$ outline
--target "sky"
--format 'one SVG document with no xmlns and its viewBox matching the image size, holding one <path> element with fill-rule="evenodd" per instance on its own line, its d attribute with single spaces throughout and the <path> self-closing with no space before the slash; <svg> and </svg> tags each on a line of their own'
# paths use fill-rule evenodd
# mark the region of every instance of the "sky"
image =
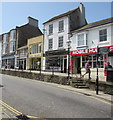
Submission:
<svg viewBox="0 0 113 120">
<path fill-rule="evenodd" d="M 51 18 L 55 16 L 59 15 L 68 11 L 76 8 L 79 6 L 80 2 L 0 2 L 0 26 L 3 26 L 1 27 L 0 28 L 0 34 L 6 33 L 13 29 L 17 26 L 21 26 L 27 23 L 28 23 L 28 16 L 30 16 L 34 18 L 39 20 L 39 27 L 42 31 L 43 29 L 43 23 L 50 19 Z M 103 19 L 110 18 L 111 16 L 111 2 L 81 2 L 84 4 L 85 8 L 86 19 L 88 23 L 90 23 L 98 21 Z"/>
</svg>

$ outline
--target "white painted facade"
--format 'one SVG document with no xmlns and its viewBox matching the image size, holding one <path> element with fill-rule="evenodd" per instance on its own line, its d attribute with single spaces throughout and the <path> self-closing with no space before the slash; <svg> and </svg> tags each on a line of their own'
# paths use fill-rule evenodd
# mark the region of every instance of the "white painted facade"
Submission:
<svg viewBox="0 0 113 120">
<path fill-rule="evenodd" d="M 85 50 L 93 48 L 94 52 L 97 52 L 97 46 L 100 47 L 102 47 L 113 46 L 113 36 L 112 32 L 113 28 L 113 23 L 109 23 L 107 24 L 101 25 L 99 26 L 86 29 L 79 31 L 77 31 L 73 32 L 73 36 L 71 37 L 72 45 L 71 43 L 72 47 L 71 45 L 71 51 L 76 51 L 76 56 L 75 54 L 72 58 L 72 62 L 73 66 L 72 64 L 73 73 L 77 73 L 77 66 L 78 64 L 77 60 L 81 60 L 80 61 L 80 66 L 78 66 L 82 68 L 82 74 L 86 73 L 85 72 L 85 68 L 84 70 L 83 62 L 82 64 L 84 58 L 82 58 L 86 55 L 84 54 L 86 53 L 80 54 L 81 50 L 83 53 L 82 49 L 87 49 Z M 105 58 L 104 60 L 105 55 L 101 55 L 103 56 L 103 67 L 102 65 L 99 69 L 99 78 L 106 80 L 106 77 L 104 76 Z M 107 30 L 107 40 L 105 41 L 101 41 L 100 43 L 99 38 L 99 31 L 105 29 Z M 81 46 L 78 45 L 78 35 L 81 35 L 79 34 L 84 34 L 84 42 L 85 44 Z M 97 69 L 92 64 L 91 71 L 91 78 L 94 79 L 95 79 L 96 75 L 96 71 Z M 107 58 L 107 61 L 109 61 L 113 67 L 113 55 L 108 56 L 108 54 L 106 54 Z M 95 54 L 95 53 L 91 55 L 93 56 L 97 54 Z M 77 52 L 79 53 L 77 56 Z M 88 77 L 87 74 L 86 77 Z M 88 54 L 87 55 L 88 57 Z"/>
<path fill-rule="evenodd" d="M 66 43 L 68 40 L 69 26 L 69 22 L 68 17 L 63 17 L 59 19 L 58 19 L 44 25 L 44 31 L 45 29 L 44 36 L 44 54 L 46 51 L 50 51 L 49 48 L 48 44 L 49 45 L 48 41 L 49 39 L 53 39 L 53 46 L 51 50 L 59 50 L 63 49 L 67 50 L 67 43 Z M 59 31 L 59 21 L 63 21 L 62 20 L 64 21 L 64 30 L 60 32 Z M 60 37 L 63 36 L 63 46 L 59 48 L 58 41 L 59 37 Z M 53 34 L 49 35 L 49 25 L 52 24 L 53 24 Z M 43 61 L 43 70 L 45 70 L 45 60 L 46 60 L 44 56 Z M 67 59 L 67 56 L 64 58 L 62 59 Z M 67 63 L 68 65 L 68 60 Z M 64 62 L 63 65 L 64 67 Z"/>
<path fill-rule="evenodd" d="M 68 39 L 68 35 L 69 31 L 67 30 L 69 30 L 68 26 L 69 28 L 68 23 L 68 17 L 64 17 L 59 19 L 58 19 L 44 25 L 45 34 L 44 35 L 44 52 L 49 50 L 48 47 L 48 39 L 51 39 L 52 37 L 53 41 L 53 46 L 52 50 L 58 50 L 59 49 L 58 44 L 58 37 L 63 36 L 64 38 L 63 44 L 64 43 L 62 48 L 67 48 L 67 46 L 66 42 Z M 64 22 L 64 31 L 60 32 L 59 33 L 58 26 L 59 21 L 63 20 Z M 51 35 L 49 35 L 49 25 L 52 24 L 53 24 L 53 34 Z"/>
<path fill-rule="evenodd" d="M 44 51 L 45 57 L 43 57 L 43 70 L 44 70 L 51 65 L 47 65 L 49 62 L 50 64 L 49 59 L 52 59 L 54 62 L 53 57 L 56 61 L 56 59 L 60 59 L 60 65 L 57 65 L 59 66 L 55 68 L 55 66 L 54 65 L 54 69 L 57 69 L 62 72 L 67 72 L 68 70 L 68 63 L 69 65 L 68 58 L 68 46 L 67 42 L 71 39 L 70 38 L 69 34 L 71 30 L 79 28 L 82 26 L 86 25 L 85 12 L 85 8 L 83 4 L 81 2 L 78 8 L 68 12 L 52 18 L 53 19 L 51 19 L 44 23 Z M 60 21 L 63 21 L 63 30 L 59 31 Z M 59 43 L 60 45 L 59 38 L 62 37 L 63 37 L 63 42 L 60 44 L 64 44 L 60 46 Z M 52 34 L 50 34 L 50 25 L 53 30 Z M 51 42 L 51 47 L 50 44 L 50 40 Z M 49 53 L 52 52 L 52 54 Z M 57 53 L 54 53 L 55 52 Z M 52 55 L 53 54 L 55 55 Z"/>
</svg>

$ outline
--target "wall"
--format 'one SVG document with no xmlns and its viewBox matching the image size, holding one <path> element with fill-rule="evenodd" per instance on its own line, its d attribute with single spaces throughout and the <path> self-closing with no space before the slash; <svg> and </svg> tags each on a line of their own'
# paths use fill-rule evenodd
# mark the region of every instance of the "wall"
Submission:
<svg viewBox="0 0 113 120">
<path fill-rule="evenodd" d="M 62 48 L 67 48 L 67 46 L 66 42 L 68 39 L 68 17 L 63 17 L 62 19 L 58 19 L 53 21 L 49 23 L 46 23 L 44 26 L 45 31 L 44 38 L 44 52 L 47 51 L 48 51 L 48 39 L 53 38 L 53 49 L 51 50 L 57 50 L 58 48 L 58 37 L 63 36 L 64 36 L 64 47 Z M 60 20 L 64 20 L 64 31 L 60 33 L 58 31 L 58 23 Z M 48 29 L 49 31 L 49 25 L 52 24 L 53 24 L 53 34 L 51 35 L 49 35 L 48 31 L 49 33 Z"/>
<path fill-rule="evenodd" d="M 78 49 L 77 48 L 77 34 L 81 33 L 85 33 L 88 34 L 87 48 L 96 48 L 98 44 L 100 46 L 98 47 L 107 46 L 113 45 L 113 44 L 112 40 L 113 42 L 112 38 L 113 40 L 111 32 L 111 26 L 109 25 L 104 25 L 102 26 L 101 26 L 87 30 L 82 31 L 73 33 L 73 36 L 70 38 L 72 42 L 71 45 L 71 51 Z M 104 29 L 107 28 L 108 31 L 107 32 L 108 38 L 107 36 L 108 41 L 104 42 L 100 42 L 99 44 L 99 30 Z M 79 49 L 85 49 L 83 48 L 85 47 L 81 48 Z M 112 27 L 113 29 L 113 24 Z M 92 42 L 93 40 L 93 44 Z"/>
<path fill-rule="evenodd" d="M 41 36 L 30 38 L 32 39 L 28 39 L 28 45 L 27 43 L 28 49 L 28 55 L 29 53 L 30 45 L 35 44 L 41 43 L 42 44 L 42 48 L 40 49 L 42 49 L 41 56 L 39 56 L 41 59 L 41 69 L 43 69 L 43 42 L 44 40 L 43 35 L 39 35 Z M 27 69 L 31 68 L 30 67 L 30 62 L 28 57 L 28 60 Z M 35 53 L 35 55 L 38 54 L 38 53 Z M 40 54 L 41 53 L 39 53 L 39 54 Z"/>
<path fill-rule="evenodd" d="M 112 43 L 112 39 L 111 35 L 112 36 L 111 32 L 111 28 L 110 24 L 106 24 L 108 25 L 103 25 L 98 27 L 92 28 L 91 29 L 78 32 L 73 33 L 73 36 L 71 38 L 72 43 L 71 44 L 72 48 L 71 46 L 71 51 L 79 49 L 80 49 L 96 48 L 98 44 L 99 48 L 100 47 L 110 46 L 113 45 Z M 84 33 L 88 34 L 87 43 L 88 43 L 87 46 L 81 47 L 82 48 L 77 48 L 77 34 L 78 34 L 80 33 Z M 107 41 L 103 42 L 99 42 L 99 30 L 107 28 Z M 106 77 L 104 75 L 104 68 L 99 68 L 99 78 L 104 79 L 102 80 L 106 81 Z M 92 71 L 91 76 L 91 78 L 95 80 L 96 74 L 96 70 L 97 69 L 93 68 L 90 70 Z M 113 65 L 113 57 L 108 57 L 108 61 Z M 82 68 L 82 74 L 86 73 L 85 72 L 84 68 L 83 70 Z M 76 59 L 75 58 L 73 63 L 75 63 Z M 76 69 L 74 67 L 74 73 Z M 113 29 L 113 24 L 112 27 Z M 87 78 L 87 75 L 86 76 Z"/>
</svg>

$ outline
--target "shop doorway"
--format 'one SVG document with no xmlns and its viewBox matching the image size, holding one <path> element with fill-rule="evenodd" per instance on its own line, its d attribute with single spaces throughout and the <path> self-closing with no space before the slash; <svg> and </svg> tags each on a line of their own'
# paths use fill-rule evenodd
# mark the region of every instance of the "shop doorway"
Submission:
<svg viewBox="0 0 113 120">
<path fill-rule="evenodd" d="M 67 71 L 67 59 L 64 59 L 64 73 L 68 72 Z"/>
<path fill-rule="evenodd" d="M 77 72 L 79 75 L 80 71 L 80 56 L 79 58 L 78 56 L 76 65 L 77 67 Z"/>
</svg>

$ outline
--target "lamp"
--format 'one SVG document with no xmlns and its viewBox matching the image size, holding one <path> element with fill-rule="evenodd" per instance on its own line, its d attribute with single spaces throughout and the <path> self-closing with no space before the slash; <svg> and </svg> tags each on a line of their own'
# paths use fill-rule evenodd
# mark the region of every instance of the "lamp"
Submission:
<svg viewBox="0 0 113 120">
<path fill-rule="evenodd" d="M 71 45 L 71 41 L 69 40 L 65 43 L 67 43 L 68 49 L 68 81 L 70 78 L 70 50 L 71 46 L 69 45 Z"/>
</svg>

